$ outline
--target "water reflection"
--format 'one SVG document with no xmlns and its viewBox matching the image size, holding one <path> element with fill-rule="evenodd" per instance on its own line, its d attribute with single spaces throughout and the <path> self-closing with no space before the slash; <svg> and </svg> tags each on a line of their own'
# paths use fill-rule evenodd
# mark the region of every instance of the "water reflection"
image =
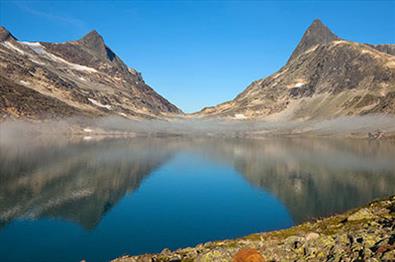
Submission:
<svg viewBox="0 0 395 262">
<path fill-rule="evenodd" d="M 270 140 L 266 139 L 262 141 L 252 140 L 229 140 L 225 142 L 211 143 L 206 147 L 202 148 L 202 152 L 209 152 L 210 156 L 214 156 L 218 159 L 232 165 L 253 184 L 271 192 L 281 200 L 288 208 L 295 222 L 299 223 L 309 219 L 328 215 L 340 212 L 368 203 L 374 199 L 395 193 L 395 142 L 388 142 L 345 140 L 336 140 L 280 139 Z"/>
<path fill-rule="evenodd" d="M 23 218 L 56 217 L 77 222 L 87 229 L 94 228 L 100 220 L 102 216 L 128 192 L 135 190 L 146 176 L 169 159 L 174 151 L 166 141 L 159 139 L 135 139 L 133 140 L 106 140 L 98 142 L 58 143 L 25 142 L 8 145 L 2 145 L 0 153 L 0 220 L 3 225 L 15 218 Z"/>
<path fill-rule="evenodd" d="M 395 142 L 374 142 L 350 140 L 306 139 L 229 139 L 207 138 L 155 138 L 111 139 L 85 141 L 64 139 L 58 137 L 29 140 L 5 141 L 0 139 L 0 241 L 3 247 L 14 248 L 13 260 L 18 260 L 21 248 L 18 244 L 22 241 L 33 250 L 37 249 L 33 241 L 16 237 L 30 228 L 38 229 L 37 237 L 45 228 L 61 232 L 57 237 L 72 242 L 78 240 L 66 260 L 82 259 L 88 252 L 92 260 L 102 260 L 128 253 L 135 254 L 160 251 L 164 247 L 176 248 L 214 239 L 235 237 L 254 232 L 282 228 L 315 217 L 325 216 L 359 206 L 376 198 L 395 194 Z M 48 222 L 44 225 L 37 222 L 38 227 L 18 221 L 44 221 L 48 218 L 82 226 L 87 235 L 63 225 Z M 10 252 L 0 247 L 0 260 Z M 56 253 L 48 257 L 36 256 L 37 260 L 51 260 Z M 95 243 L 95 248 L 90 251 L 88 242 Z M 65 227 L 68 232 L 78 232 L 67 236 Z M 225 227 L 224 220 L 232 224 Z M 54 247 L 47 241 L 50 249 Z"/>
<path fill-rule="evenodd" d="M 290 211 L 294 220 L 298 223 L 310 218 L 328 215 L 361 205 L 376 198 L 395 193 L 395 144 L 387 142 L 291 139 L 268 139 L 262 140 L 226 139 L 139 138 L 125 140 L 109 140 L 86 142 L 53 141 L 44 143 L 40 141 L 1 145 L 0 158 L 0 220 L 3 225 L 15 218 L 57 217 L 78 222 L 88 229 L 95 227 L 102 216 L 128 192 L 135 190 L 146 176 L 169 160 L 176 153 L 182 151 L 196 152 L 205 156 L 212 161 L 218 161 L 234 167 L 252 184 L 272 193 L 280 199 Z"/>
</svg>

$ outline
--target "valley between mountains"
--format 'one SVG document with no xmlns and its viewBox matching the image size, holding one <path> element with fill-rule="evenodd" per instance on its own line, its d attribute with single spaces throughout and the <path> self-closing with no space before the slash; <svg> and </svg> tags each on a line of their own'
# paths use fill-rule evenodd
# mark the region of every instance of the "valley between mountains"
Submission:
<svg viewBox="0 0 395 262">
<path fill-rule="evenodd" d="M 79 118 L 91 120 L 106 117 L 115 117 L 125 120 L 162 120 L 166 122 L 195 121 L 215 121 L 234 122 L 295 123 L 310 130 L 309 124 L 341 118 L 345 121 L 350 117 L 381 116 L 385 124 L 375 123 L 369 127 L 392 133 L 395 127 L 388 127 L 395 112 L 395 44 L 372 45 L 345 40 L 338 36 L 319 20 L 315 20 L 308 28 L 287 62 L 280 70 L 265 78 L 254 81 L 241 93 L 232 100 L 218 105 L 204 108 L 200 111 L 192 114 L 184 114 L 178 107 L 167 100 L 144 82 L 141 73 L 129 67 L 106 45 L 102 36 L 94 30 L 78 40 L 61 43 L 35 42 L 21 42 L 2 26 L 0 30 L 0 105 L 1 121 L 22 119 L 35 122 L 45 120 Z M 276 132 L 284 129 L 281 124 L 272 129 Z"/>
<path fill-rule="evenodd" d="M 126 64 L 106 43 L 103 37 L 95 29 L 79 39 L 60 43 L 21 41 L 4 27 L 0 27 L 0 150 L 0 204 L 0 228 L 5 229 L 20 222 L 54 218 L 79 224 L 85 230 L 83 239 L 76 230 L 80 242 L 67 241 L 66 226 L 60 231 L 49 230 L 63 243 L 72 243 L 64 253 L 50 246 L 43 253 L 62 255 L 69 253 L 84 260 L 89 248 L 94 255 L 111 257 L 118 261 L 221 261 L 250 262 L 277 261 L 395 261 L 395 209 L 393 157 L 395 136 L 395 44 L 380 44 L 358 43 L 342 38 L 317 19 L 310 24 L 284 66 L 269 76 L 254 81 L 232 100 L 187 114 L 148 85 L 140 72 Z M 226 221 L 231 216 L 235 222 L 244 222 L 238 215 L 243 214 L 249 224 L 253 217 L 262 222 L 255 211 L 273 209 L 280 207 L 279 218 L 291 219 L 278 227 L 287 229 L 249 235 L 231 240 L 239 235 L 214 235 L 209 231 L 227 222 L 233 227 L 245 225 Z M 182 230 L 183 222 L 197 234 L 203 236 L 200 225 L 210 221 L 213 209 L 221 213 L 219 223 L 207 229 L 207 238 L 192 243 L 223 239 L 187 248 L 189 233 Z M 19 248 L 51 243 L 52 239 L 38 231 L 41 242 L 34 243 L 37 238 L 23 246 L 18 236 L 25 236 L 27 231 L 11 231 L 4 244 L 15 244 L 13 255 L 18 256 L 23 253 Z M 176 231 L 183 234 L 173 242 L 177 248 L 171 251 L 166 241 Z M 111 219 L 109 211 L 124 200 L 138 201 L 128 202 Z M 102 220 L 107 222 L 108 235 L 95 235 Z M 251 205 L 273 197 L 280 199 L 255 209 Z M 168 215 L 169 231 L 155 232 L 155 225 L 162 229 L 166 224 L 159 220 Z M 136 242 L 124 249 L 115 249 L 135 235 Z M 288 136 L 319 136 L 319 139 L 292 138 Z M 129 253 L 134 244 L 141 244 L 141 248 Z M 369 138 L 359 141 L 338 137 Z M 276 217 L 268 213 L 264 216 L 275 222 Z M 134 226 L 130 218 L 139 218 Z M 148 199 L 164 202 L 144 202 Z M 241 210 L 252 211 L 251 215 Z M 257 227 L 250 232 L 259 232 Z M 146 238 L 149 232 L 153 238 Z"/>
</svg>

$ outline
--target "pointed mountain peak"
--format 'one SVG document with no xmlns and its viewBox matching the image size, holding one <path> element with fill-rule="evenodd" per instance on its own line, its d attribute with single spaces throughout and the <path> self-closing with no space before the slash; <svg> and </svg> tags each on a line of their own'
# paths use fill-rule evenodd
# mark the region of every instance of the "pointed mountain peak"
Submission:
<svg viewBox="0 0 395 262">
<path fill-rule="evenodd" d="M 312 24 L 311 24 L 309 28 L 314 27 L 318 27 L 323 26 L 321 27 L 326 27 L 325 24 L 324 25 L 320 19 L 315 19 Z"/>
<path fill-rule="evenodd" d="M 82 38 L 82 40 L 87 42 L 96 41 L 101 41 L 105 42 L 104 41 L 102 37 L 96 30 L 93 30 L 91 31 Z"/>
<path fill-rule="evenodd" d="M 0 27 L 0 42 L 6 41 L 12 39 L 12 40 L 16 40 L 16 39 L 5 27 L 1 26 Z"/>
<path fill-rule="evenodd" d="M 323 24 L 321 20 L 317 19 L 315 19 L 311 25 L 308 28 L 304 34 L 301 40 L 288 61 L 289 61 L 306 51 L 310 48 L 316 45 L 321 44 L 326 44 L 338 38 L 325 24 Z"/>
<path fill-rule="evenodd" d="M 87 34 L 81 39 L 79 41 L 81 44 L 88 48 L 96 54 L 103 57 L 107 55 L 106 47 L 103 38 L 95 29 Z"/>
<path fill-rule="evenodd" d="M 315 19 L 313 22 L 306 31 L 304 37 L 307 35 L 310 36 L 319 37 L 323 38 L 321 37 L 331 36 L 336 37 L 336 35 L 319 19 Z"/>
</svg>

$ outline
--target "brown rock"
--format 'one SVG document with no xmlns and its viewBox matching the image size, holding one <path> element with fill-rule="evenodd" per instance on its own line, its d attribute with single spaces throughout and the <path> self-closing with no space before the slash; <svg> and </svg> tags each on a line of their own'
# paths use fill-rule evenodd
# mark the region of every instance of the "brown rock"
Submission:
<svg viewBox="0 0 395 262">
<path fill-rule="evenodd" d="M 319 234 L 314 232 L 312 232 L 308 233 L 305 237 L 306 241 L 312 241 L 318 239 L 320 235 Z"/>
<path fill-rule="evenodd" d="M 232 262 L 263 262 L 265 261 L 263 257 L 258 251 L 258 250 L 251 248 L 243 248 L 238 251 L 233 258 Z"/>
</svg>

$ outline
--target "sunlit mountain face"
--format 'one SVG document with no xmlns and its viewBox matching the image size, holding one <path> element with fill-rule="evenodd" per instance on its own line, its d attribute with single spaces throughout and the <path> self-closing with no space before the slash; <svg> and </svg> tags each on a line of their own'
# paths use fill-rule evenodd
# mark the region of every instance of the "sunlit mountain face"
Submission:
<svg viewBox="0 0 395 262">
<path fill-rule="evenodd" d="M 128 119 L 132 118 L 149 119 L 181 114 L 181 110 L 154 91 L 143 79 L 141 74 L 134 69 L 129 67 L 106 45 L 102 36 L 97 31 L 91 31 L 79 40 L 60 43 L 18 41 L 6 28 L 0 26 L 0 79 L 1 83 L 0 96 L 0 113 L 2 118 L 35 120 L 67 118 L 74 116 L 96 117 L 101 116 L 118 116 Z"/>
<path fill-rule="evenodd" d="M 310 219 L 337 213 L 366 203 L 374 199 L 395 193 L 395 164 L 391 156 L 395 155 L 395 144 L 391 142 L 316 139 L 270 139 L 170 138 L 145 138 L 90 140 L 67 139 L 46 137 L 45 139 L 25 139 L 0 141 L 0 241 L 5 244 L 0 247 L 0 257 L 12 260 L 23 260 L 22 256 L 30 256 L 37 260 L 43 261 L 53 258 L 66 261 L 85 258 L 97 260 L 109 259 L 126 253 L 135 254 L 161 251 L 164 247 L 177 248 L 193 245 L 205 241 L 237 237 L 251 233 L 286 228 Z M 33 249 L 41 247 L 55 248 L 53 252 L 37 254 Z M 60 251 L 63 241 L 68 241 L 68 252 Z M 57 258 L 56 251 L 68 254 Z M 45 231 L 48 237 L 40 237 Z M 32 235 L 26 239 L 25 234 Z"/>
<path fill-rule="evenodd" d="M 288 121 L 297 119 L 304 120 L 313 119 L 317 120 L 330 119 L 334 117 L 364 115 L 382 113 L 391 115 L 395 113 L 394 99 L 395 95 L 395 66 L 395 44 L 374 45 L 354 42 L 337 36 L 321 21 L 317 18 L 307 29 L 285 65 L 278 71 L 267 77 L 254 81 L 232 100 L 213 106 L 204 108 L 195 115 L 202 117 L 223 117 L 233 119 L 253 119 L 284 120 Z"/>
</svg>

